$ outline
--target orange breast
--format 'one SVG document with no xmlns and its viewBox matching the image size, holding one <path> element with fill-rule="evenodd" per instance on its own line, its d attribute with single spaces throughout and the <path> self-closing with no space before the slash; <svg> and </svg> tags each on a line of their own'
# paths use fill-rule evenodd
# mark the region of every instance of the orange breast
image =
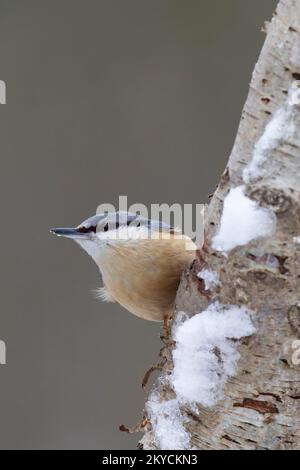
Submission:
<svg viewBox="0 0 300 470">
<path fill-rule="evenodd" d="M 174 235 L 168 240 L 169 234 L 160 234 L 157 240 L 135 240 L 131 242 L 119 242 L 107 247 L 100 266 L 105 286 L 114 299 L 132 313 L 144 319 L 155 321 L 162 321 L 164 317 L 172 312 L 176 294 L 182 272 L 189 266 L 195 257 L 195 246 L 188 237 L 182 238 Z M 186 243 L 190 244 L 187 249 Z"/>
</svg>

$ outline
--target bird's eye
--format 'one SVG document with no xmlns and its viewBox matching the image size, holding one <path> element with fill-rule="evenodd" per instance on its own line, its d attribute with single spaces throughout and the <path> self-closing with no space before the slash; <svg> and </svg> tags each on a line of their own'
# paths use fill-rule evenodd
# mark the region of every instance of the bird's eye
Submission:
<svg viewBox="0 0 300 470">
<path fill-rule="evenodd" d="M 131 226 L 129 225 L 133 224 L 133 227 L 140 227 L 141 225 L 141 223 L 139 222 L 135 225 L 134 223 L 135 219 L 134 219 L 127 221 L 127 226 Z"/>
<path fill-rule="evenodd" d="M 88 233 L 92 232 L 96 233 L 96 226 L 92 226 L 88 227 L 81 226 L 76 229 L 77 232 L 84 233 Z"/>
<path fill-rule="evenodd" d="M 109 229 L 108 223 L 106 223 L 103 229 L 104 232 L 107 232 Z"/>
</svg>

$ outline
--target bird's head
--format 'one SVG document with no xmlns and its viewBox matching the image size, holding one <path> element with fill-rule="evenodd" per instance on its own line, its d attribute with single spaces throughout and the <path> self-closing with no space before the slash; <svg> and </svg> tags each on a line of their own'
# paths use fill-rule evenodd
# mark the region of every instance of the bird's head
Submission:
<svg viewBox="0 0 300 470">
<path fill-rule="evenodd" d="M 180 233 L 172 227 L 165 223 L 145 218 L 137 214 L 120 211 L 119 212 L 99 213 L 87 219 L 74 228 L 53 228 L 49 231 L 55 235 L 72 239 L 80 245 L 93 259 L 99 266 L 103 252 L 106 247 L 115 246 L 121 243 L 134 243 L 140 239 L 151 239 L 151 235 L 159 232 L 170 233 Z"/>
</svg>

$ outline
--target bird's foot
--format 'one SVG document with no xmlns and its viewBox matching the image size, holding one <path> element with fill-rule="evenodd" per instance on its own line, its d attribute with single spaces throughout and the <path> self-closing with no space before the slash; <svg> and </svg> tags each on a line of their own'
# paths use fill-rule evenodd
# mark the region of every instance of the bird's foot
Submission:
<svg viewBox="0 0 300 470">
<path fill-rule="evenodd" d="M 161 371 L 166 361 L 166 359 L 164 356 L 161 361 L 154 365 L 149 368 L 144 375 L 144 376 L 142 380 L 142 387 L 144 390 L 146 386 L 152 373 L 156 371 Z"/>
</svg>

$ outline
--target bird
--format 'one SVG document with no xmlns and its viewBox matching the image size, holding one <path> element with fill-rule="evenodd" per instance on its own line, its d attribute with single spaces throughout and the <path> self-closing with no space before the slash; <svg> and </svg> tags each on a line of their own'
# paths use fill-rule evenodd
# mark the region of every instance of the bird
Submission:
<svg viewBox="0 0 300 470">
<path fill-rule="evenodd" d="M 99 213 L 85 220 L 75 228 L 53 228 L 49 231 L 58 236 L 66 237 L 73 240 L 90 255 L 98 267 L 102 276 L 103 286 L 98 289 L 98 295 L 103 301 L 116 302 L 133 314 L 143 319 L 151 321 L 166 321 L 173 314 L 176 294 L 179 284 L 182 272 L 189 267 L 195 258 L 196 246 L 190 238 L 179 230 L 161 221 L 153 220 L 134 213 L 122 211 Z"/>
</svg>

